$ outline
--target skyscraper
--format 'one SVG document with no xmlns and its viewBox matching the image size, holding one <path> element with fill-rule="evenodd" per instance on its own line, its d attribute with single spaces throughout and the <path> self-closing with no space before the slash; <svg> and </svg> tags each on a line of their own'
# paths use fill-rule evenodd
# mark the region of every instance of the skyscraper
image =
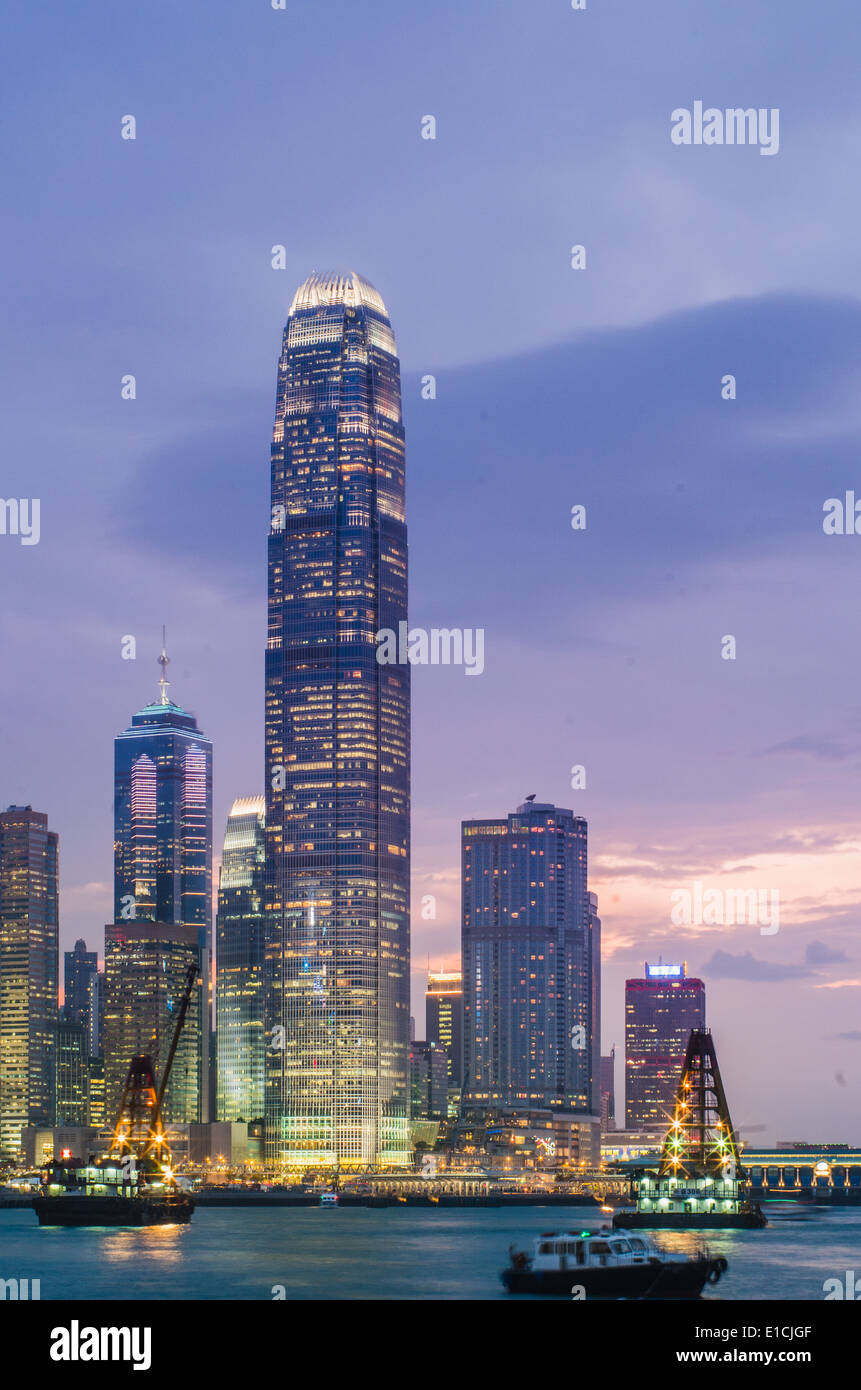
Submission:
<svg viewBox="0 0 861 1390">
<path fill-rule="evenodd" d="M 627 1129 L 666 1128 L 672 1118 L 675 1092 L 679 1079 L 691 1030 L 705 1028 L 705 987 L 702 980 L 687 976 L 687 964 L 645 964 L 645 978 L 627 979 L 625 994 L 625 1037 L 626 1125 Z"/>
<path fill-rule="evenodd" d="M 48 830 L 47 816 L 28 807 L 12 806 L 0 814 L 0 1154 L 7 1157 L 21 1153 L 21 1128 L 30 1125 L 52 1126 L 55 1121 L 59 954 L 58 925 L 58 835 Z"/>
<path fill-rule="evenodd" d="M 56 1122 L 57 1126 L 83 1126 L 89 1124 L 88 1082 L 87 1031 L 84 1024 L 63 1019 L 58 1026 L 57 1061 L 57 1089 Z"/>
<path fill-rule="evenodd" d="M 442 1120 L 448 1116 L 448 1060 L 445 1048 L 435 1041 L 412 1041 L 410 1051 L 411 1077 L 411 1119 Z"/>
<path fill-rule="evenodd" d="M 216 966 L 217 1120 L 259 1119 L 264 1113 L 265 1036 L 264 1031 L 264 911 L 265 845 L 264 838 L 265 802 L 263 796 L 234 800 L 227 823 L 220 874 L 216 926 Z"/>
<path fill-rule="evenodd" d="M 537 1107 L 596 1113 L 599 1101 L 597 1002 L 600 976 L 600 929 L 594 896 L 587 891 L 587 822 L 569 811 L 529 799 L 506 818 L 462 823 L 462 933 L 464 993 L 464 1103 L 468 1108 Z"/>
<path fill-rule="evenodd" d="M 163 648 L 159 661 L 162 670 L 158 700 L 135 713 L 129 727 L 115 739 L 115 922 L 120 925 L 149 922 L 193 928 L 198 946 L 202 985 L 199 1024 L 201 1118 L 208 1119 L 209 1033 L 209 970 L 212 918 L 212 744 L 198 728 L 196 718 L 169 699 L 166 672 L 169 660 Z M 112 978 L 107 972 L 105 1012 L 116 1016 L 119 1002 L 110 998 Z M 127 1067 L 131 1057 L 106 1058 L 109 1079 L 112 1066 Z M 108 1106 L 113 1099 L 108 1079 Z"/>
<path fill-rule="evenodd" d="M 429 973 L 426 996 L 426 1040 L 446 1049 L 449 1085 L 456 1089 L 462 1087 L 463 1067 L 463 977 L 460 971 Z"/>
<path fill-rule="evenodd" d="M 267 973 L 266 1133 L 268 1161 L 283 1166 L 401 1164 L 409 1158 L 409 772 L 410 666 L 378 663 L 377 634 L 407 619 L 407 542 L 404 483 L 405 454 L 396 345 L 383 299 L 367 281 L 353 273 L 313 275 L 297 290 L 289 310 L 279 364 L 271 465 L 271 527 L 268 542 L 269 637 L 266 658 L 266 851 Z"/>
<path fill-rule="evenodd" d="M 88 1024 L 89 1016 L 90 974 L 98 972 L 98 957 L 96 952 L 87 952 L 85 940 L 79 938 L 75 943 L 74 950 L 64 952 L 64 1015 L 67 1023 Z"/>
</svg>

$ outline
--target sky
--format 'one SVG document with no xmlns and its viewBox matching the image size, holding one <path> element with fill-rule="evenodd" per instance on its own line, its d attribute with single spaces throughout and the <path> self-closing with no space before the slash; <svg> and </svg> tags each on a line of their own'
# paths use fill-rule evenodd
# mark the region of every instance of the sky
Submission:
<svg viewBox="0 0 861 1390">
<path fill-rule="evenodd" d="M 624 1052 L 623 982 L 661 954 L 701 976 L 734 1121 L 751 1140 L 861 1141 L 861 877 L 858 575 L 861 537 L 823 533 L 823 504 L 861 486 L 861 324 L 856 53 L 861 21 L 850 0 L 690 6 L 689 0 L 586 0 L 439 0 L 435 3 L 241 0 L 152 0 L 145 6 L 12 2 L 2 57 L 0 148 L 6 173 L 0 229 L 8 292 L 0 359 L 5 445 L 0 494 L 41 500 L 40 543 L 0 535 L 0 801 L 43 809 L 60 836 L 62 945 L 98 945 L 112 909 L 112 739 L 156 692 L 161 626 L 167 624 L 172 694 L 214 740 L 216 853 L 232 799 L 261 791 L 268 461 L 279 341 L 294 288 L 314 269 L 355 268 L 383 293 L 399 345 L 407 438 L 412 624 L 485 629 L 485 673 L 427 666 L 413 669 L 413 988 L 420 1037 L 426 965 L 455 967 L 459 953 L 459 822 L 507 814 L 530 793 L 586 816 L 604 938 L 603 1042 Z M 780 150 L 672 143 L 672 111 L 704 106 L 779 110 Z M 779 924 L 679 921 L 673 904 L 701 889 L 779 894 Z M 586 529 L 571 529 L 572 506 L 586 507 Z M 586 268 L 571 269 L 573 245 L 586 247 Z M 136 399 L 121 399 L 124 375 L 136 377 Z M 136 660 L 122 659 L 125 636 L 136 636 Z M 422 399 L 425 375 L 436 377 L 436 399 Z"/>
</svg>

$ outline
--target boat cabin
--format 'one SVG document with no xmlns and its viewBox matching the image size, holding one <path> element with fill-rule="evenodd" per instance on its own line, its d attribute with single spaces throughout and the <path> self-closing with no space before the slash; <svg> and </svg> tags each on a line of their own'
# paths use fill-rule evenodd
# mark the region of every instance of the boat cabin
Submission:
<svg viewBox="0 0 861 1390">
<path fill-rule="evenodd" d="M 534 1271 L 641 1264 L 659 1256 L 651 1242 L 642 1235 L 615 1231 L 608 1227 L 597 1231 L 582 1231 L 578 1233 L 544 1233 L 536 1240 L 531 1266 Z"/>
</svg>

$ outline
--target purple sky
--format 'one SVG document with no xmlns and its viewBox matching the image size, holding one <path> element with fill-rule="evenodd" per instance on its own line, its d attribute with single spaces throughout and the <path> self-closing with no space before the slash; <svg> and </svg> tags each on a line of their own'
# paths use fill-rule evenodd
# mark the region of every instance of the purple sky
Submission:
<svg viewBox="0 0 861 1390">
<path fill-rule="evenodd" d="M 99 944 L 112 907 L 112 738 L 155 691 L 161 622 L 168 624 L 173 693 L 215 741 L 217 843 L 233 797 L 261 790 L 268 456 L 280 335 L 293 288 L 314 268 L 353 266 L 377 284 L 390 310 L 404 369 L 413 624 L 485 628 L 487 669 L 479 679 L 431 666 L 414 671 L 413 819 L 415 1008 L 421 1036 L 425 963 L 454 965 L 459 947 L 459 820 L 507 813 L 531 792 L 585 814 L 605 936 L 604 1043 L 623 1047 L 623 980 L 660 952 L 702 975 L 734 1118 L 757 1138 L 861 1139 L 861 967 L 856 939 L 861 894 L 858 537 L 822 534 L 822 502 L 860 486 L 861 309 L 859 305 L 857 7 L 837 0 L 767 6 L 732 0 L 691 13 L 690 0 L 625 0 L 573 13 L 567 0 L 441 0 L 433 6 L 292 1 L 279 13 L 265 0 L 25 5 L 15 2 L 3 57 L 4 263 L 11 286 L 1 352 L 6 449 L 0 494 L 41 499 L 41 543 L 0 536 L 2 687 L 0 802 L 32 802 L 61 834 L 63 944 Z M 669 113 L 698 99 L 717 107 L 780 108 L 780 151 L 672 145 Z M 672 924 L 671 895 L 698 880 L 708 888 L 779 890 L 781 928 Z M 587 531 L 570 530 L 572 504 L 587 505 Z M 587 270 L 569 269 L 572 244 L 586 244 Z M 723 374 L 737 375 L 737 401 L 720 400 Z M 570 789 L 572 764 L 587 766 L 587 790 Z M 437 400 L 421 400 L 419 379 L 437 375 Z M 136 374 L 137 400 L 120 400 L 123 374 Z M 138 660 L 121 660 L 123 635 L 137 636 Z M 418 915 L 424 893 L 437 896 L 436 921 Z M 287 246 L 287 270 L 270 268 L 272 245 Z M 720 659 L 722 635 L 737 637 L 737 660 Z M 123 115 L 137 117 L 137 140 L 120 140 Z M 436 142 L 419 138 L 425 114 L 438 119 Z"/>
</svg>

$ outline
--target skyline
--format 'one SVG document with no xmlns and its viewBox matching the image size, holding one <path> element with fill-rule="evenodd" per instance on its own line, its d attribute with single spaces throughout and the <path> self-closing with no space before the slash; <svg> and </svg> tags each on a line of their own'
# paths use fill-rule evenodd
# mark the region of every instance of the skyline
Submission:
<svg viewBox="0 0 861 1390">
<path fill-rule="evenodd" d="M 86 49 L 108 20 L 103 4 L 53 16 L 52 29 L 21 15 L 23 61 L 7 88 L 32 138 L 11 149 L 12 335 L 4 357 L 11 462 L 5 491 L 43 499 L 39 545 L 0 540 L 0 583 L 17 597 L 1 617 L 7 717 L 0 730 L 1 805 L 31 803 L 60 835 L 62 949 L 110 921 L 110 738 L 152 693 L 160 624 L 167 622 L 177 699 L 196 714 L 216 747 L 215 845 L 234 797 L 259 794 L 263 577 L 257 537 L 265 520 L 272 363 L 292 290 L 316 265 L 353 263 L 382 289 L 399 332 L 409 446 L 413 624 L 486 628 L 485 670 L 479 682 L 439 667 L 414 672 L 413 895 L 437 897 L 436 923 L 413 913 L 414 1000 L 424 984 L 424 962 L 453 965 L 459 945 L 459 822 L 504 814 L 533 792 L 588 819 L 605 952 L 604 1050 L 623 1041 L 623 980 L 660 951 L 703 977 L 736 1122 L 817 1138 L 853 1133 L 861 1090 L 857 925 L 861 884 L 857 804 L 859 656 L 854 638 L 855 540 L 822 534 L 823 502 L 858 485 L 859 267 L 841 169 L 860 119 L 839 22 L 792 0 L 766 25 L 732 2 L 688 32 L 683 5 L 666 6 L 661 23 L 632 3 L 586 16 L 511 4 L 438 7 L 438 26 L 384 3 L 360 23 L 348 5 L 332 5 L 330 110 L 315 104 L 319 158 L 283 139 L 297 110 L 314 101 L 314 78 L 297 67 L 287 93 L 277 24 L 301 43 L 318 33 L 312 16 L 238 16 L 224 3 L 169 13 L 156 41 L 144 16 L 122 17 L 124 61 L 108 66 Z M 670 113 L 699 99 L 782 108 L 780 151 L 679 149 L 670 142 Z M 780 932 L 672 924 L 672 894 L 695 883 L 780 889 Z M 353 124 L 350 71 L 372 60 L 381 84 Z M 201 110 L 200 39 L 227 95 Z M 366 189 L 358 172 L 372 140 L 391 176 Z M 140 116 L 135 147 L 121 144 L 118 119 L 128 109 Z M 589 268 L 579 279 L 567 262 L 573 242 L 589 246 Z M 421 143 L 420 116 L 437 112 L 438 140 Z M 761 1048 L 767 1034 L 787 1059 L 781 1075 Z M 737 662 L 720 662 L 720 637 L 738 635 Z M 121 402 L 119 379 L 137 372 L 137 401 Z M 587 531 L 570 531 L 574 503 L 589 504 Z M 738 400 L 720 400 L 724 372 L 737 374 Z M 271 270 L 271 246 L 287 244 L 286 274 Z M 125 633 L 138 636 L 137 661 L 120 658 Z M 56 137 L 58 108 L 81 154 Z M 587 766 L 587 789 L 570 789 L 572 765 Z M 437 399 L 420 398 L 425 373 L 437 375 Z M 254 80 L 231 58 L 248 51 Z M 743 74 L 736 44 L 748 34 Z"/>
</svg>

